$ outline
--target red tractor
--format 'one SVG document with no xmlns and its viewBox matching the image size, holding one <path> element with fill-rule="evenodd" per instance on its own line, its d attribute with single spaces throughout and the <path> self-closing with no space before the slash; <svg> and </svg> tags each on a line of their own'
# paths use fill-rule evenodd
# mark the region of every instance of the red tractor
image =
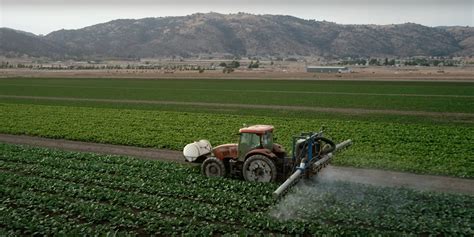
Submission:
<svg viewBox="0 0 474 237">
<path fill-rule="evenodd" d="M 246 181 L 267 182 L 271 182 L 280 179 L 284 180 L 292 173 L 291 183 L 304 174 L 308 177 L 315 174 L 331 160 L 333 152 L 347 146 L 351 145 L 350 139 L 336 146 L 330 139 L 323 137 L 322 131 L 317 133 L 301 133 L 301 135 L 293 137 L 292 157 L 287 157 L 286 151 L 281 145 L 274 143 L 273 134 L 274 127 L 270 125 L 255 125 L 239 129 L 240 136 L 238 144 L 225 144 L 217 146 L 213 150 L 208 140 L 202 140 L 186 145 L 183 151 L 185 159 L 190 162 L 202 162 L 201 169 L 203 174 L 210 177 L 217 177 L 234 176 L 243 177 Z"/>
</svg>

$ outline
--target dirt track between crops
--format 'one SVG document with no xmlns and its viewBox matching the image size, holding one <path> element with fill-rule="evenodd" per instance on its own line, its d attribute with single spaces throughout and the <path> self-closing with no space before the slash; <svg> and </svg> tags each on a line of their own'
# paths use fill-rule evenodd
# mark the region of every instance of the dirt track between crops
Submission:
<svg viewBox="0 0 474 237">
<path fill-rule="evenodd" d="M 202 106 L 208 107 L 231 108 L 258 109 L 272 109 L 281 110 L 302 111 L 323 112 L 347 114 L 371 114 L 394 115 L 428 116 L 431 117 L 448 117 L 462 119 L 474 119 L 474 114 L 470 113 L 442 112 L 414 111 L 392 110 L 361 109 L 357 108 L 333 108 L 321 107 L 299 106 L 271 105 L 242 104 L 228 103 L 195 102 L 169 101 L 145 100 L 134 100 L 112 99 L 77 98 L 69 97 L 56 97 L 34 96 L 0 95 L 0 98 L 25 99 L 59 101 L 90 102 L 137 104 L 173 105 Z"/>
<path fill-rule="evenodd" d="M 444 192 L 468 194 L 469 195 L 474 195 L 474 179 L 466 179 L 442 176 L 428 175 L 420 175 L 408 173 L 370 169 L 366 169 L 346 167 L 329 166 L 323 170 L 323 176 L 327 179 L 347 181 L 375 185 L 394 187 L 406 187 L 420 190 Z M 144 159 L 168 161 L 186 164 L 191 164 L 184 162 L 181 152 L 177 151 L 116 145 L 103 144 L 56 139 L 52 139 L 19 135 L 0 134 L 0 142 L 25 145 L 51 148 L 70 151 L 98 153 L 131 156 Z"/>
</svg>

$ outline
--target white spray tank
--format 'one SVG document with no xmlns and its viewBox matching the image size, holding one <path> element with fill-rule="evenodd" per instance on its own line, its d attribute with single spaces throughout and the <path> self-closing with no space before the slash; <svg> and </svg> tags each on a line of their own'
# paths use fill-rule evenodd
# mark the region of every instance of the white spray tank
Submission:
<svg viewBox="0 0 474 237">
<path fill-rule="evenodd" d="M 183 154 L 186 160 L 186 161 L 191 162 L 195 161 L 197 158 L 208 155 L 212 152 L 212 147 L 209 141 L 207 140 L 200 140 L 186 145 L 183 150 Z"/>
</svg>

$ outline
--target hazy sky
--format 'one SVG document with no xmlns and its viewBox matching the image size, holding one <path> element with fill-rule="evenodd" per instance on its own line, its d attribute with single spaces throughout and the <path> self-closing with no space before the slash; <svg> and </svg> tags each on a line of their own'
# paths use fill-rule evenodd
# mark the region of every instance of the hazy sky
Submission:
<svg viewBox="0 0 474 237">
<path fill-rule="evenodd" d="M 26 31 L 38 34 L 46 34 L 52 31 L 62 29 L 75 29 L 116 19 L 153 17 L 164 16 L 181 16 L 199 12 L 207 13 L 212 11 L 226 14 L 241 12 L 260 14 L 278 14 L 291 15 L 306 19 L 323 20 L 346 24 L 387 24 L 412 22 L 430 26 L 451 25 L 474 26 L 474 0 L 320 0 L 244 0 L 206 0 L 202 1 L 182 0 L 124 0 L 120 1 L 108 0 L 0 0 L 0 27 L 7 27 Z"/>
</svg>

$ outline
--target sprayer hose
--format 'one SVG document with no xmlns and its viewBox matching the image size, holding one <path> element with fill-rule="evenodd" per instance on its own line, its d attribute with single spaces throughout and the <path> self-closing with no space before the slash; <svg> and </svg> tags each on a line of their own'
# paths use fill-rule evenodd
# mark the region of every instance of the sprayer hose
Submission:
<svg viewBox="0 0 474 237">
<path fill-rule="evenodd" d="M 327 138 L 323 137 L 319 137 L 319 138 L 316 139 L 322 141 L 323 141 L 331 146 L 332 147 L 328 150 L 326 150 L 320 153 L 320 156 L 328 154 L 334 152 L 336 148 L 336 144 L 331 140 Z"/>
</svg>

